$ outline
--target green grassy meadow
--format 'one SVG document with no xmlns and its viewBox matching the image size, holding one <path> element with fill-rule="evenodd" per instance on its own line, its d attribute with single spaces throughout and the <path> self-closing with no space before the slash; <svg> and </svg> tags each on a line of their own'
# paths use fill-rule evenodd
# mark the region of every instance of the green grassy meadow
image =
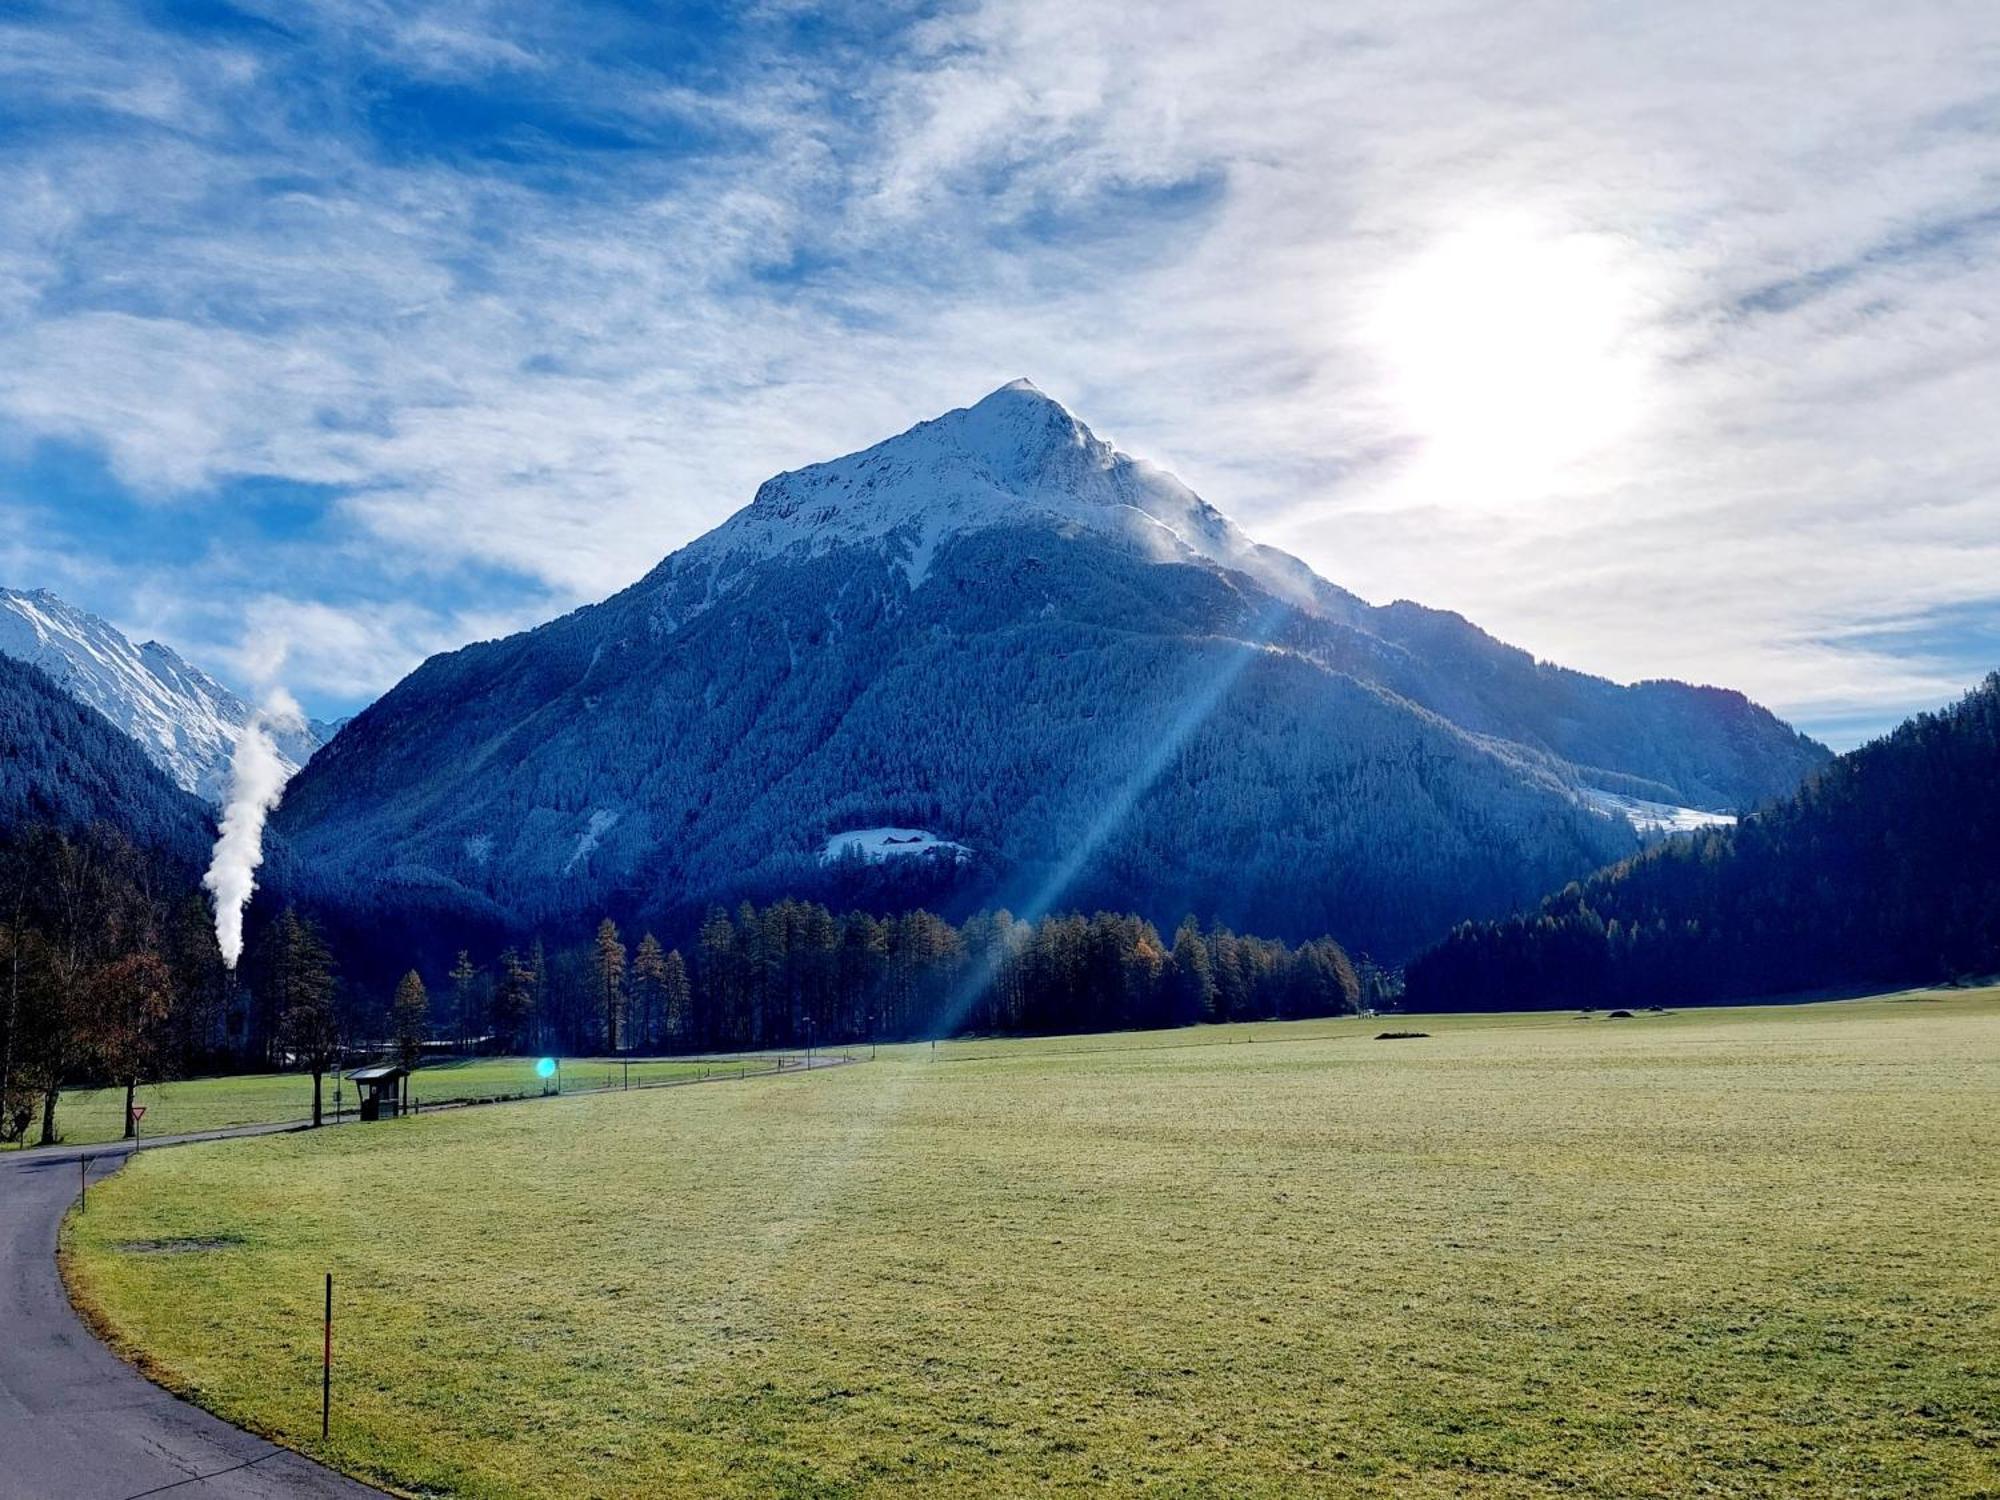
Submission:
<svg viewBox="0 0 2000 1500">
<path fill-rule="evenodd" d="M 142 1085 L 135 1101 L 146 1108 L 140 1131 L 148 1137 L 200 1132 L 242 1125 L 306 1120 L 311 1117 L 312 1081 L 308 1074 L 287 1073 L 238 1075 Z M 421 1106 L 516 1094 L 539 1094 L 543 1086 L 535 1073 L 535 1057 L 470 1059 L 422 1065 L 413 1076 L 412 1094 Z M 58 1101 L 57 1126 L 63 1141 L 79 1145 L 113 1141 L 122 1137 L 125 1097 L 122 1088 L 66 1091 Z M 738 1060 L 646 1059 L 629 1063 L 630 1086 L 680 1081 L 738 1068 Z M 563 1060 L 560 1083 L 565 1091 L 621 1087 L 627 1075 L 625 1065 L 610 1059 Z M 324 1112 L 331 1118 L 335 1107 L 334 1081 L 330 1073 L 323 1083 Z M 353 1084 L 342 1085 L 347 1112 L 356 1109 L 357 1091 Z M 773 1058 L 761 1057 L 741 1061 L 749 1069 L 772 1066 Z"/>
<path fill-rule="evenodd" d="M 877 1062 L 738 1084 L 581 1097 L 141 1155 L 66 1224 L 64 1255 L 78 1299 L 149 1372 L 220 1413 L 406 1493 L 487 1496 L 1019 1494 L 1059 1487 L 1178 1496 L 2000 1496 L 2000 990 L 1665 1015 L 1399 1018 L 885 1049 Z M 318 1441 L 321 1276 L 337 1278 L 336 1395 L 331 1442 Z M 1430 1031 L 1422 1040 L 1374 1041 L 1385 1026 Z"/>
</svg>

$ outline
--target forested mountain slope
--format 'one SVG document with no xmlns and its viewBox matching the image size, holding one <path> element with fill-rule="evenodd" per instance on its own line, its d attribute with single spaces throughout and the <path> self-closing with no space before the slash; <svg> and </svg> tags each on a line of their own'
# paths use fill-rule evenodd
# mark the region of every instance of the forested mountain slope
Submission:
<svg viewBox="0 0 2000 1500">
<path fill-rule="evenodd" d="M 1463 926 L 1409 969 L 1408 1002 L 1412 1009 L 1510 1009 L 1733 999 L 1860 983 L 1918 982 L 2000 970 L 2000 673 L 1954 707 L 1917 717 L 1886 737 L 1833 761 L 1797 794 L 1732 827 L 1673 839 L 1551 897 L 1531 917 Z"/>
<path fill-rule="evenodd" d="M 0 653 L 0 836 L 30 825 L 47 824 L 71 833 L 108 823 L 137 845 L 165 854 L 179 871 L 191 875 L 203 865 L 214 834 L 206 805 L 171 782 L 132 741 L 97 712 L 60 689 L 39 669 Z"/>
<path fill-rule="evenodd" d="M 1737 695 L 1662 683 L 1626 688 L 1538 663 L 1454 617 L 1403 604 L 1377 610 L 1252 541 L 1170 476 L 1115 451 L 1034 388 L 1021 382 L 862 453 L 769 480 L 752 504 L 619 595 L 532 631 L 432 659 L 352 723 L 295 780 L 277 817 L 289 850 L 282 877 L 313 898 L 382 913 L 413 907 L 508 929 L 562 921 L 598 908 L 682 918 L 712 901 L 792 892 L 830 900 L 1047 909 L 1133 908 L 1170 924 L 1184 912 L 1301 940 L 1330 931 L 1379 955 L 1407 954 L 1466 914 L 1495 914 L 1639 846 L 1634 829 L 1587 806 L 1586 786 L 1712 809 L 1744 807 L 1792 788 L 1826 753 Z M 932 852 L 881 861 L 821 858 L 847 831 L 917 830 Z"/>
</svg>

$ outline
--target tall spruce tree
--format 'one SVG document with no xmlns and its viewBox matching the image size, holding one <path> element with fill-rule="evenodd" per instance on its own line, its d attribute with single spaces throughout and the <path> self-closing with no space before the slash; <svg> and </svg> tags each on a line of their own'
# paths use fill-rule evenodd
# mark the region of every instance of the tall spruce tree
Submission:
<svg viewBox="0 0 2000 1500">
<path fill-rule="evenodd" d="M 479 972 L 472 962 L 468 951 L 460 950 L 450 974 L 453 986 L 452 1036 L 459 1051 L 468 1050 L 471 1040 L 476 1034 L 475 1020 L 477 976 Z"/>
<path fill-rule="evenodd" d="M 627 955 L 615 923 L 607 916 L 599 924 L 593 948 L 593 963 L 599 1009 L 610 1051 L 614 1054 L 621 1050 L 621 1027 L 625 1005 L 625 979 Z"/>
<path fill-rule="evenodd" d="M 530 964 L 522 959 L 516 950 L 509 948 L 502 953 L 498 961 L 498 974 L 493 996 L 491 1024 L 495 1037 L 495 1049 L 503 1053 L 514 1051 L 525 1034 L 533 1007 L 535 977 Z"/>
<path fill-rule="evenodd" d="M 663 960 L 661 983 L 664 1014 L 663 1023 L 670 1046 L 683 1051 L 690 1043 L 693 1020 L 691 987 L 688 970 L 679 948 L 668 950 Z"/>
<path fill-rule="evenodd" d="M 666 964 L 664 952 L 652 932 L 646 932 L 634 953 L 631 965 L 631 990 L 632 1012 L 628 1043 L 650 1050 L 658 1044 L 665 1007 Z"/>
<path fill-rule="evenodd" d="M 1194 916 L 1186 916 L 1176 931 L 1171 958 L 1173 996 L 1171 1010 L 1173 1024 L 1184 1025 L 1215 1018 L 1217 988 L 1208 947 Z"/>
</svg>

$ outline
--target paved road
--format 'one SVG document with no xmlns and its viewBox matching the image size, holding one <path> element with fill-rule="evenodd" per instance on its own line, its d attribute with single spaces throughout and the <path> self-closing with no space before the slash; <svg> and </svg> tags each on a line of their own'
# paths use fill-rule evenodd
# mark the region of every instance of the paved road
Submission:
<svg viewBox="0 0 2000 1500">
<path fill-rule="evenodd" d="M 79 1157 L 92 1155 L 91 1179 L 116 1171 L 130 1148 L 104 1145 L 0 1154 L 0 1500 L 129 1500 L 159 1495 L 175 1500 L 267 1500 L 271 1497 L 379 1497 L 379 1493 L 224 1422 L 153 1385 L 107 1350 L 82 1324 L 69 1303 L 54 1262 L 58 1224 L 79 1189 Z M 259 1134 L 293 1127 L 252 1127 L 213 1135 Z"/>
</svg>

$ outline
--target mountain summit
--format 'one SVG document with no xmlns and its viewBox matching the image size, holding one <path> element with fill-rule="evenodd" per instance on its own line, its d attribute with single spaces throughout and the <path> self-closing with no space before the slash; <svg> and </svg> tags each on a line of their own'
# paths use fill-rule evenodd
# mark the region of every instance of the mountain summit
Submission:
<svg viewBox="0 0 2000 1500">
<path fill-rule="evenodd" d="M 662 565 L 667 575 L 702 566 L 727 574 L 752 562 L 782 556 L 796 559 L 862 543 L 889 544 L 913 587 L 922 582 L 941 537 L 1039 520 L 1126 538 L 1161 561 L 1201 559 L 1254 572 L 1297 573 L 1284 586 L 1299 589 L 1307 576 L 1295 560 L 1252 544 L 1230 521 L 1171 475 L 1115 449 L 1025 378 L 1001 387 L 970 407 L 956 409 L 855 454 L 778 475 L 762 484 L 750 505 Z"/>
<path fill-rule="evenodd" d="M 1133 908 L 1170 923 L 1185 912 L 1292 937 L 1331 933 L 1382 958 L 1407 954 L 1461 918 L 1500 913 L 1640 846 L 1639 824 L 1724 814 L 1790 791 L 1827 753 L 1737 694 L 1667 682 L 1623 686 L 1540 663 L 1454 616 L 1403 602 L 1376 609 L 1247 536 L 1175 478 L 1111 447 L 1029 383 L 1017 382 L 859 453 L 773 477 L 744 508 L 615 597 L 520 635 L 432 658 L 351 724 L 295 779 L 276 818 L 301 892 L 367 918 L 398 910 L 518 932 L 612 912 L 683 928 L 711 903 L 792 893 L 878 906 L 922 900 L 950 911 Z"/>
</svg>

